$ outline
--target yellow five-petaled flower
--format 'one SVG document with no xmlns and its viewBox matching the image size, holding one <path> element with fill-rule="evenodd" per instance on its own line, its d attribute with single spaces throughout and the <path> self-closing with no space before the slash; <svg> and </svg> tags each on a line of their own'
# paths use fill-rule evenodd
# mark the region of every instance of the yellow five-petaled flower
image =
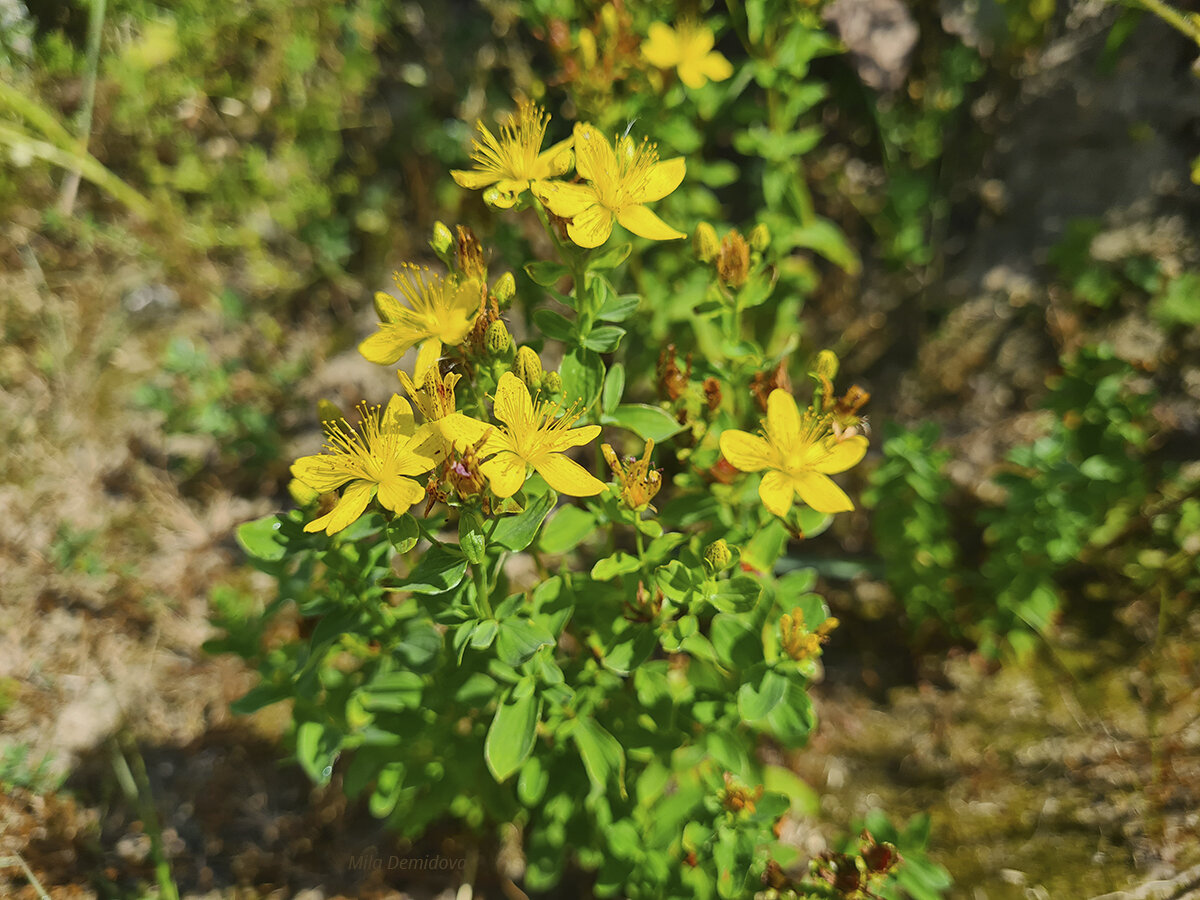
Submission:
<svg viewBox="0 0 1200 900">
<path fill-rule="evenodd" d="M 734 429 L 727 430 L 720 436 L 720 450 L 731 465 L 744 472 L 766 471 L 759 488 L 760 497 L 767 510 L 783 518 L 792 507 L 794 495 L 818 512 L 829 514 L 853 510 L 851 499 L 827 476 L 848 470 L 862 460 L 869 444 L 864 436 L 854 436 L 840 441 L 832 432 L 830 418 L 807 411 L 801 416 L 792 395 L 777 388 L 769 394 L 767 415 L 761 436 Z"/>
<path fill-rule="evenodd" d="M 349 482 L 333 509 L 305 526 L 305 532 L 325 531 L 331 535 L 349 526 L 363 513 L 372 499 L 377 497 L 381 505 L 399 515 L 424 497 L 425 489 L 412 477 L 428 471 L 436 464 L 439 453 L 437 437 L 429 426 L 416 427 L 410 403 L 394 394 L 381 416 L 379 407 L 361 406 L 362 423 L 358 432 L 344 421 L 325 421 L 327 439 L 326 452 L 300 458 L 291 467 L 292 474 L 298 481 L 322 493 L 334 491 Z"/>
<path fill-rule="evenodd" d="M 641 46 L 642 56 L 652 65 L 661 69 L 675 68 L 681 81 L 689 88 L 698 89 L 709 81 L 724 81 L 732 75 L 732 65 L 720 52 L 713 50 L 714 36 L 713 31 L 705 26 L 682 22 L 675 29 L 663 23 L 650 24 L 647 40 Z"/>
<path fill-rule="evenodd" d="M 519 103 L 517 112 L 501 126 L 499 139 L 481 122 L 476 123 L 480 138 L 473 141 L 472 159 L 477 167 L 473 170 L 452 170 L 451 175 L 460 186 L 469 189 L 494 188 L 484 198 L 498 208 L 511 208 L 530 185 L 564 174 L 571 165 L 570 150 L 572 139 L 568 138 L 541 152 L 541 147 L 550 117 L 540 108 L 528 102 Z"/>
<path fill-rule="evenodd" d="M 667 225 L 644 204 L 664 198 L 677 188 L 685 175 L 685 162 L 681 156 L 659 162 L 656 148 L 644 140 L 640 146 L 627 136 L 616 140 L 616 151 L 600 131 L 590 125 L 581 123 L 575 126 L 574 137 L 577 171 L 588 184 L 547 181 L 533 185 L 533 192 L 555 215 L 570 220 L 567 229 L 569 237 L 578 247 L 593 248 L 602 245 L 610 236 L 614 220 L 633 233 L 652 240 L 667 240 L 687 237 L 684 233 Z"/>
<path fill-rule="evenodd" d="M 376 309 L 382 319 L 377 332 L 366 339 L 359 346 L 360 353 L 369 361 L 384 365 L 394 364 L 410 349 L 419 343 L 420 348 L 414 369 L 415 380 L 421 381 L 425 373 L 440 357 L 444 345 L 457 345 L 463 341 L 471 329 L 481 304 L 482 288 L 478 282 L 471 280 L 445 279 L 413 264 L 407 264 L 393 276 L 398 289 L 409 305 L 404 305 L 388 293 L 378 292 L 375 296 Z"/>
<path fill-rule="evenodd" d="M 571 428 L 579 416 L 569 412 L 556 418 L 557 405 L 551 402 L 533 403 L 527 386 L 511 372 L 502 375 L 496 390 L 493 414 L 504 427 L 492 427 L 478 452 L 481 457 L 491 456 L 480 468 L 498 498 L 507 498 L 516 493 L 525 481 L 528 467 L 532 467 L 555 491 L 572 496 L 592 496 L 604 491 L 605 485 L 565 455 L 564 451 L 593 441 L 601 431 L 600 425 Z M 462 436 L 470 441 L 476 434 L 477 423 Z M 446 427 L 451 430 L 457 426 L 452 419 Z"/>
</svg>

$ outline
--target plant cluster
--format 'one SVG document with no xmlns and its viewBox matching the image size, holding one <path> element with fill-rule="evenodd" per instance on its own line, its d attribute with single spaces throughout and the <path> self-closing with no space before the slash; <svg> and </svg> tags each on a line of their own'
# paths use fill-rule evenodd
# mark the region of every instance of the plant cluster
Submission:
<svg viewBox="0 0 1200 900">
<path fill-rule="evenodd" d="M 399 369 L 403 391 L 350 417 L 324 405 L 326 448 L 294 462 L 292 491 L 301 509 L 244 525 L 238 536 L 257 567 L 276 576 L 279 592 L 261 614 L 227 603 L 229 639 L 213 645 L 257 660 L 263 681 L 235 707 L 243 712 L 291 700 L 297 760 L 319 782 L 341 770 L 346 790 L 410 838 L 445 816 L 478 830 L 510 822 L 522 838 L 524 886 L 541 891 L 557 883 L 569 864 L 593 872 L 598 895 L 742 897 L 767 887 L 789 895 L 859 896 L 887 885 L 901 858 L 894 847 L 865 835 L 860 850 L 816 861 L 809 869 L 777 835 L 782 817 L 802 810 L 809 791 L 791 772 L 758 756 L 760 741 L 799 747 L 816 725 L 808 689 L 820 670 L 821 650 L 836 627 L 808 569 L 775 574 L 789 538 L 817 534 L 854 503 L 832 478 L 863 460 L 862 391 L 836 392 L 837 356 L 824 350 L 809 365 L 810 398 L 802 409 L 791 392 L 788 358 L 768 355 L 743 317 L 739 296 L 772 243 L 767 229 L 721 243 L 701 228 L 695 245 L 727 335 L 720 351 L 706 354 L 702 376 L 671 347 L 663 347 L 654 370 L 620 350 L 653 298 L 618 291 L 617 280 L 634 247 L 613 237 L 618 226 L 657 243 L 686 236 L 651 208 L 678 188 L 688 172 L 683 157 L 661 158 L 653 144 L 579 122 L 567 138 L 544 149 L 549 117 L 531 103 L 520 103 L 495 132 L 480 123 L 470 168 L 452 173 L 458 184 L 512 215 L 536 216 L 556 257 L 526 262 L 522 269 L 537 287 L 522 293 L 468 228 L 436 226 L 430 244 L 448 272 L 409 265 L 396 273 L 397 294 L 377 294 L 378 328 L 358 348 L 367 361 Z M 301 617 L 299 635 L 281 640 L 271 622 L 289 602 Z M 507 323 L 519 306 L 532 307 L 533 334 L 515 341 Z M 658 387 L 659 403 L 630 402 L 647 381 Z"/>
</svg>

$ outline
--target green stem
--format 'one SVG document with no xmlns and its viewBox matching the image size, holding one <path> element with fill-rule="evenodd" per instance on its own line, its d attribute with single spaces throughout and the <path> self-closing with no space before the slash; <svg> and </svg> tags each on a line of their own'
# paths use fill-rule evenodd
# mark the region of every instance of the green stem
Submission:
<svg viewBox="0 0 1200 900">
<path fill-rule="evenodd" d="M 111 757 L 115 775 L 127 799 L 134 807 L 151 842 L 151 856 L 155 863 L 155 871 L 161 900 L 179 900 L 179 894 L 171 874 L 170 866 L 163 849 L 161 831 L 143 758 L 131 737 L 123 735 L 119 743 L 114 739 L 111 744 Z M 129 763 L 131 757 L 133 763 L 132 768 Z"/>
<path fill-rule="evenodd" d="M 422 519 L 414 515 L 413 519 L 416 523 L 420 534 L 432 544 L 436 546 L 444 546 L 443 542 L 431 531 L 427 530 Z"/>
<path fill-rule="evenodd" d="M 484 564 L 471 564 L 476 591 L 477 607 L 481 618 L 488 619 L 494 618 L 494 613 L 490 603 L 488 581 Z"/>
<path fill-rule="evenodd" d="M 1167 24 L 1186 36 L 1200 46 L 1200 24 L 1161 0 L 1130 0 L 1130 1 L 1157 16 Z"/>
<path fill-rule="evenodd" d="M 150 201 L 121 180 L 90 155 L 69 152 L 37 138 L 17 128 L 0 123 L 0 143 L 21 148 L 37 158 L 69 170 L 78 169 L 82 177 L 108 193 L 142 218 L 151 219 L 154 211 Z"/>
<path fill-rule="evenodd" d="M 92 0 L 90 9 L 86 67 L 83 89 L 83 103 L 78 116 L 79 136 L 75 144 L 79 154 L 86 155 L 92 128 L 95 96 L 98 72 L 101 39 L 106 10 L 106 0 Z M 77 165 L 64 181 L 60 192 L 59 211 L 65 215 L 70 215 L 73 208 L 82 172 Z"/>
</svg>

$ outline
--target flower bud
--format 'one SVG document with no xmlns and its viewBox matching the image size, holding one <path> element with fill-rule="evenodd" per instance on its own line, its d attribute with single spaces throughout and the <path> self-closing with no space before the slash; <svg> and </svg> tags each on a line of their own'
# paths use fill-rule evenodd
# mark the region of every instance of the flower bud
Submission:
<svg viewBox="0 0 1200 900">
<path fill-rule="evenodd" d="M 437 255 L 442 256 L 449 252 L 454 243 L 454 237 L 447 225 L 438 220 L 433 227 L 430 245 Z"/>
<path fill-rule="evenodd" d="M 512 299 L 515 294 L 516 288 L 515 278 L 511 272 L 507 272 L 496 281 L 491 292 L 501 307 L 506 306 Z"/>
<path fill-rule="evenodd" d="M 749 243 L 751 248 L 760 253 L 764 252 L 768 249 L 771 239 L 770 231 L 768 227 L 765 223 L 759 223 L 751 231 L 749 237 Z"/>
<path fill-rule="evenodd" d="M 704 564 L 713 575 L 722 571 L 730 565 L 733 559 L 732 553 L 724 539 L 719 539 L 708 545 L 704 553 Z"/>
<path fill-rule="evenodd" d="M 698 258 L 704 262 L 710 262 L 716 257 L 719 250 L 719 242 L 716 231 L 710 223 L 700 222 L 693 233 L 693 246 Z"/>
<path fill-rule="evenodd" d="M 518 350 L 511 370 L 532 392 L 541 389 L 543 378 L 543 369 L 541 361 L 537 353 L 527 346 L 521 346 Z"/>
<path fill-rule="evenodd" d="M 458 269 L 465 277 L 483 279 L 486 275 L 486 265 L 481 244 L 470 227 L 457 226 L 456 259 Z"/>
<path fill-rule="evenodd" d="M 563 390 L 563 382 L 559 373 L 554 371 L 544 373 L 542 384 L 543 390 L 552 395 L 560 395 Z"/>
<path fill-rule="evenodd" d="M 512 344 L 511 336 L 502 320 L 497 319 L 488 325 L 485 335 L 484 341 L 488 353 L 495 356 L 501 356 L 507 353 Z"/>
<path fill-rule="evenodd" d="M 826 349 L 819 352 L 817 356 L 814 368 L 815 374 L 824 381 L 832 382 L 836 376 L 839 369 L 839 361 L 837 355 L 831 350 Z"/>
</svg>

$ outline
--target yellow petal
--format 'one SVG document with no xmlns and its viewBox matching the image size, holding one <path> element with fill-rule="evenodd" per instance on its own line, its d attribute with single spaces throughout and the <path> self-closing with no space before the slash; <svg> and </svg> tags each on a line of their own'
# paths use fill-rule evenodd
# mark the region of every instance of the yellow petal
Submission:
<svg viewBox="0 0 1200 900">
<path fill-rule="evenodd" d="M 421 345 L 414 368 L 414 378 L 417 382 L 422 380 L 427 370 L 436 365 L 441 355 L 442 347 L 441 341 L 432 337 L 425 340 Z"/>
<path fill-rule="evenodd" d="M 818 512 L 829 514 L 854 510 L 853 504 L 847 495 L 826 475 L 813 472 L 805 472 L 794 476 L 795 489 L 803 502 Z"/>
<path fill-rule="evenodd" d="M 705 56 L 700 67 L 702 74 L 714 82 L 724 81 L 732 76 L 733 68 L 728 59 L 719 52 L 713 51 Z"/>
<path fill-rule="evenodd" d="M 397 394 L 393 394 L 384 412 L 382 426 L 384 432 L 408 435 L 413 435 L 415 428 L 415 419 L 411 405 L 402 397 Z"/>
<path fill-rule="evenodd" d="M 769 444 L 759 436 L 735 429 L 728 429 L 721 434 L 719 443 L 721 452 L 727 461 L 736 468 L 745 472 L 756 472 L 769 467 L 775 462 L 775 455 Z"/>
<path fill-rule="evenodd" d="M 533 461 L 533 467 L 545 480 L 550 487 L 562 494 L 573 496 L 593 496 L 602 492 L 606 485 L 593 476 L 585 469 L 561 453 L 547 453 Z"/>
<path fill-rule="evenodd" d="M 450 443 L 461 452 L 468 446 L 473 446 L 490 431 L 498 431 L 493 426 L 469 417 L 462 413 L 455 412 L 436 421 L 436 425 L 444 439 Z"/>
<path fill-rule="evenodd" d="M 423 499 L 425 495 L 425 490 L 419 483 L 409 478 L 396 476 L 380 483 L 378 493 L 379 503 L 395 513 L 400 514 L 407 512 L 408 508 Z"/>
<path fill-rule="evenodd" d="M 291 466 L 291 472 L 294 477 L 311 488 L 323 493 L 335 490 L 340 487 L 354 476 L 343 469 L 333 464 L 335 457 L 329 454 L 318 454 L 297 459 Z"/>
<path fill-rule="evenodd" d="M 636 198 L 639 203 L 652 202 L 663 198 L 678 188 L 686 173 L 686 164 L 683 157 L 676 157 L 653 164 L 646 179 L 645 185 Z"/>
<path fill-rule="evenodd" d="M 482 464 L 479 469 L 488 480 L 493 493 L 500 498 L 510 497 L 518 491 L 525 481 L 526 469 L 525 460 L 514 453 L 505 451 L 498 454 L 492 459 Z"/>
<path fill-rule="evenodd" d="M 591 182 L 606 183 L 615 179 L 617 172 L 617 161 L 614 151 L 602 133 L 592 125 L 585 123 L 577 123 L 574 130 L 574 145 L 576 156 L 576 167 L 579 174 Z"/>
<path fill-rule="evenodd" d="M 680 80 L 684 85 L 693 90 L 697 90 L 703 87 L 707 82 L 700 60 L 689 58 L 680 63 L 677 70 Z"/>
<path fill-rule="evenodd" d="M 663 69 L 672 68 L 678 64 L 680 57 L 680 50 L 676 32 L 666 24 L 659 22 L 655 22 L 650 25 L 647 32 L 648 38 L 641 46 L 642 56 L 653 66 Z"/>
<path fill-rule="evenodd" d="M 360 343 L 359 350 L 362 356 L 371 362 L 382 365 L 390 365 L 396 363 L 414 344 L 416 340 L 409 340 L 407 335 L 401 334 L 386 325 L 381 325 L 380 330 Z"/>
<path fill-rule="evenodd" d="M 395 322 L 404 315 L 405 309 L 395 297 L 385 292 L 379 291 L 374 294 L 374 304 L 379 317 L 386 322 Z"/>
<path fill-rule="evenodd" d="M 501 377 L 496 390 L 493 411 L 495 418 L 514 429 L 527 428 L 534 418 L 534 410 L 527 386 L 513 372 L 506 372 Z"/>
<path fill-rule="evenodd" d="M 550 442 L 549 449 L 558 452 L 577 446 L 582 446 L 594 440 L 601 432 L 601 425 L 588 425 L 562 431 L 554 435 Z"/>
<path fill-rule="evenodd" d="M 667 240 L 684 238 L 688 235 L 669 226 L 645 206 L 638 205 L 624 207 L 620 212 L 617 218 L 619 223 L 628 230 L 639 236 L 653 240 Z"/>
<path fill-rule="evenodd" d="M 536 158 L 532 177 L 536 180 L 560 176 L 566 173 L 570 168 L 572 161 L 571 147 L 573 146 L 574 138 L 570 137 L 553 145 Z"/>
<path fill-rule="evenodd" d="M 555 215 L 565 218 L 571 218 L 581 214 L 587 209 L 596 205 L 598 201 L 596 190 L 588 185 L 579 185 L 562 182 L 540 182 L 534 186 L 534 193 Z"/>
<path fill-rule="evenodd" d="M 769 394 L 766 427 L 767 434 L 772 443 L 785 454 L 800 450 L 801 419 L 797 405 L 790 393 L 780 389 L 775 389 Z"/>
<path fill-rule="evenodd" d="M 501 177 L 495 173 L 469 170 L 451 170 L 452 177 L 459 186 L 471 190 L 481 189 L 495 183 Z"/>
<path fill-rule="evenodd" d="M 595 205 L 587 209 L 582 213 L 574 217 L 568 227 L 568 235 L 576 245 L 585 248 L 597 248 L 606 242 L 612 231 L 613 215 L 611 211 L 599 205 Z"/>
<path fill-rule="evenodd" d="M 792 478 L 779 470 L 771 470 L 764 475 L 759 487 L 759 495 L 765 507 L 776 516 L 785 517 L 791 508 L 793 501 L 794 486 Z"/>
<path fill-rule="evenodd" d="M 701 26 L 689 29 L 687 35 L 681 42 L 681 56 L 686 59 L 699 59 L 708 53 L 712 48 L 715 42 L 715 36 L 711 29 Z"/>
<path fill-rule="evenodd" d="M 810 467 L 818 473 L 833 474 L 843 472 L 858 464 L 864 457 L 868 447 L 868 441 L 866 437 L 859 435 L 834 444 L 824 456 L 815 460 Z"/>
<path fill-rule="evenodd" d="M 309 533 L 324 529 L 328 535 L 332 535 L 353 523 L 364 511 L 379 487 L 374 482 L 358 480 L 351 483 L 330 513 L 307 524 L 304 530 Z"/>
</svg>

